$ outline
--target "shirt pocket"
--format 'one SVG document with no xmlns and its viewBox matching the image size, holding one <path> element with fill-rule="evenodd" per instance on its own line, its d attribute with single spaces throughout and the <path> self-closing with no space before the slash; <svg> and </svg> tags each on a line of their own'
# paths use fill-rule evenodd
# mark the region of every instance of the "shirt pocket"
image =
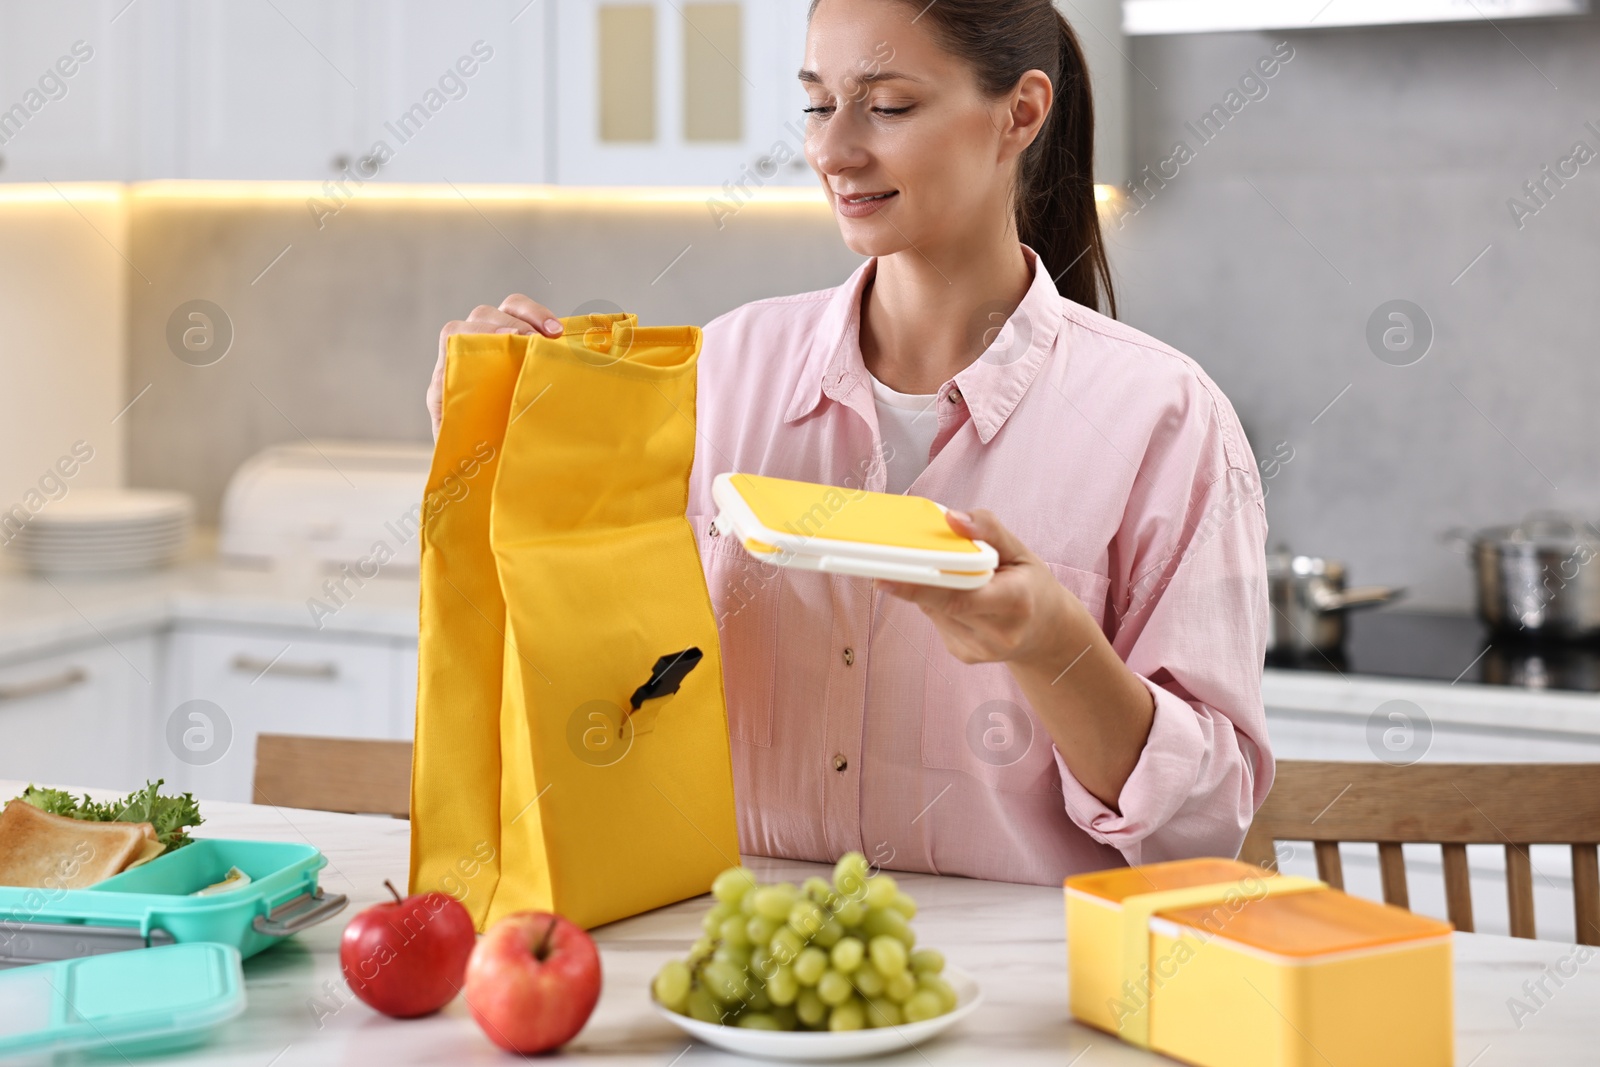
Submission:
<svg viewBox="0 0 1600 1067">
<path fill-rule="evenodd" d="M 710 533 L 711 516 L 689 517 L 693 527 L 717 624 L 730 736 L 739 742 L 764 747 L 771 746 L 774 703 L 781 573 L 775 565 L 752 558 L 732 539 Z"/>
<path fill-rule="evenodd" d="M 1046 565 L 1061 584 L 1076 596 L 1090 612 L 1098 626 L 1104 631 L 1108 608 L 1109 578 L 1095 572 L 1046 561 Z"/>
<path fill-rule="evenodd" d="M 964 664 L 949 653 L 935 627 L 929 622 L 922 720 L 921 758 L 925 767 L 962 772 L 997 792 L 1060 795 L 1062 789 L 1051 737 L 1031 708 L 1006 663 Z M 1052 574 L 1087 606 L 1099 625 L 1103 621 L 1109 579 L 1096 573 L 1046 562 Z"/>
</svg>

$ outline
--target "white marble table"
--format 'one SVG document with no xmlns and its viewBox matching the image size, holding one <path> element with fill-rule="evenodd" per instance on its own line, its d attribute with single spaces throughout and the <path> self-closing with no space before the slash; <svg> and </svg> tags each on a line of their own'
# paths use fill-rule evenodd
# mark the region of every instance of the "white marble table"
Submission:
<svg viewBox="0 0 1600 1067">
<path fill-rule="evenodd" d="M 386 897 L 385 877 L 403 886 L 407 871 L 408 822 L 208 801 L 201 836 L 309 841 L 328 855 L 322 885 L 352 898 L 347 912 L 244 963 L 249 1001 L 246 1014 L 219 1029 L 210 1044 L 176 1057 L 132 1060 L 134 1064 L 198 1063 L 261 1067 L 332 1065 L 513 1063 L 483 1036 L 459 999 L 436 1017 L 393 1022 L 350 997 L 338 972 L 337 942 L 344 923 L 355 911 Z M 922 906 L 915 922 L 921 942 L 944 949 L 950 961 L 973 973 L 987 997 L 977 1012 L 935 1041 L 873 1062 L 927 1065 L 992 1063 L 1086 1067 L 1173 1063 L 1071 1022 L 1067 1011 L 1063 906 L 1060 889 L 912 874 L 899 877 Z M 1600 951 L 1568 977 L 1545 980 L 1550 996 L 1518 1026 L 1507 1004 L 1550 968 L 1572 971 L 1573 945 L 1457 934 L 1457 1063 L 1463 1067 L 1556 1066 L 1600 1061 Z M 701 898 L 597 929 L 604 970 L 604 993 L 586 1028 L 561 1054 L 542 1061 L 651 1066 L 748 1062 L 693 1042 L 653 1013 L 647 1003 L 647 980 L 667 957 L 685 952 L 706 904 Z M 747 864 L 763 878 L 799 880 L 823 869 L 819 865 L 751 858 Z M 127 1063 L 113 1052 L 20 1062 L 57 1065 Z M 16 795 L 22 785 L 0 781 L 0 799 Z"/>
</svg>

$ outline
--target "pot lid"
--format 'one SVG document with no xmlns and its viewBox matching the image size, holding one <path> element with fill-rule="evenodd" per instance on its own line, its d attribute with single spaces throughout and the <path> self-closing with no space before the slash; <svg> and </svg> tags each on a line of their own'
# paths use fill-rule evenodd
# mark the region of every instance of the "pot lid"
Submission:
<svg viewBox="0 0 1600 1067">
<path fill-rule="evenodd" d="M 1600 543 L 1600 532 L 1594 523 L 1571 516 L 1551 513 L 1534 513 L 1527 516 L 1519 523 L 1482 528 L 1473 535 L 1474 542 L 1542 548 L 1562 548 L 1581 543 L 1588 544 Z"/>
</svg>

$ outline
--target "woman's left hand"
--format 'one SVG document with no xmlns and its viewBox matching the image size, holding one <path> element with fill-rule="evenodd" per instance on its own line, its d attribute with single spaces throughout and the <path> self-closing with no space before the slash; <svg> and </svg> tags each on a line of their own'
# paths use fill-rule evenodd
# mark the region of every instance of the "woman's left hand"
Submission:
<svg viewBox="0 0 1600 1067">
<path fill-rule="evenodd" d="M 934 624 L 949 652 L 963 663 L 1003 662 L 1044 664 L 1061 658 L 1060 639 L 1072 630 L 1072 614 L 1087 611 L 1038 558 L 987 509 L 975 509 L 970 514 L 952 509 L 946 515 L 949 526 L 960 535 L 986 542 L 996 550 L 999 560 L 993 579 L 975 590 L 956 590 L 875 579 L 875 584 L 890 594 L 918 605 Z"/>
</svg>

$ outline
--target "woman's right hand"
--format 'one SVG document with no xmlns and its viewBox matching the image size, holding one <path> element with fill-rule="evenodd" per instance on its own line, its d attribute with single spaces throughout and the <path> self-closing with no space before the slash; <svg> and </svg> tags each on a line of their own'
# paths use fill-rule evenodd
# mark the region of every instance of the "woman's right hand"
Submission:
<svg viewBox="0 0 1600 1067">
<path fill-rule="evenodd" d="M 427 394 L 427 404 L 431 419 L 433 436 L 437 439 L 441 422 L 448 340 L 452 334 L 493 333 L 530 333 L 536 331 L 545 336 L 554 337 L 562 334 L 562 326 L 558 318 L 550 309 L 522 294 L 515 294 L 506 298 L 497 308 L 481 305 L 473 309 L 466 319 L 447 323 L 440 333 L 438 358 Z"/>
</svg>

